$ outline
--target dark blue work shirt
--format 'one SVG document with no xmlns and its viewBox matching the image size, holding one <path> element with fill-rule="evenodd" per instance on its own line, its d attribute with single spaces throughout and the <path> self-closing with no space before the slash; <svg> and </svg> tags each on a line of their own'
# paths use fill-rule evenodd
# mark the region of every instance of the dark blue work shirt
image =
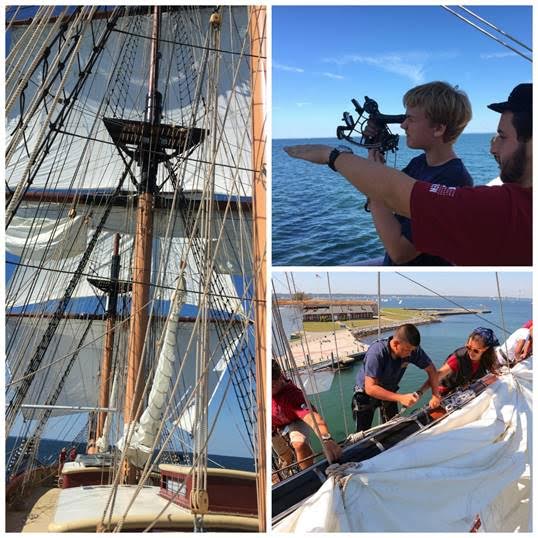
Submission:
<svg viewBox="0 0 538 538">
<path fill-rule="evenodd" d="M 356 379 L 356 387 L 361 390 L 364 390 L 364 385 L 365 375 L 376 379 L 378 385 L 385 389 L 393 392 L 397 391 L 399 383 L 406 370 L 409 363 L 411 363 L 422 369 L 427 368 L 432 362 L 426 353 L 419 347 L 411 353 L 410 357 L 402 358 L 393 357 L 389 345 L 391 338 L 379 340 L 370 345 L 364 359 L 363 364 L 358 373 Z"/>
<path fill-rule="evenodd" d="M 414 179 L 427 182 L 433 184 L 439 184 L 454 187 L 473 186 L 473 182 L 472 178 L 459 158 L 453 159 L 439 166 L 428 166 L 425 153 L 424 153 L 412 159 L 402 171 Z M 422 266 L 451 265 L 450 263 L 439 257 L 430 255 L 426 253 L 422 253 L 414 259 L 407 262 L 403 265 L 418 265 Z M 402 234 L 412 243 L 412 239 L 411 222 L 409 218 L 398 215 L 394 215 L 400 224 Z M 395 265 L 386 252 L 383 264 L 390 266 Z"/>
</svg>

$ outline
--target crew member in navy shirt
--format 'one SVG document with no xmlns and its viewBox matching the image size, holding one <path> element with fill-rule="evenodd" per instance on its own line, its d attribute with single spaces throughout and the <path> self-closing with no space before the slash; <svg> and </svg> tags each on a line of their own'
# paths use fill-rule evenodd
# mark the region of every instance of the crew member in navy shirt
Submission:
<svg viewBox="0 0 538 538">
<path fill-rule="evenodd" d="M 398 402 L 406 407 L 410 407 L 418 401 L 421 395 L 417 392 L 398 395 L 399 383 L 410 363 L 426 371 L 432 390 L 432 397 L 429 404 L 431 408 L 437 407 L 440 402 L 437 371 L 430 358 L 420 347 L 420 333 L 414 324 L 404 324 L 397 328 L 392 337 L 377 341 L 370 346 L 366 354 L 363 365 L 358 374 L 356 380 L 355 392 L 352 402 L 353 415 L 356 421 L 356 431 L 364 431 L 371 427 L 375 408 L 380 407 L 382 421 L 386 422 L 398 413 Z"/>
</svg>

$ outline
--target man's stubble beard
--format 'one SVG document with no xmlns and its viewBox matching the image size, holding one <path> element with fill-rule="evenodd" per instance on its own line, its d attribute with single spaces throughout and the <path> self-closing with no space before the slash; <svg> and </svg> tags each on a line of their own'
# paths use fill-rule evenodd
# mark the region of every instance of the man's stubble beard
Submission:
<svg viewBox="0 0 538 538">
<path fill-rule="evenodd" d="M 521 183 L 525 170 L 527 159 L 527 154 L 526 143 L 519 142 L 518 147 L 507 161 L 501 165 L 500 177 L 503 183 L 509 183 L 516 184 Z"/>
</svg>

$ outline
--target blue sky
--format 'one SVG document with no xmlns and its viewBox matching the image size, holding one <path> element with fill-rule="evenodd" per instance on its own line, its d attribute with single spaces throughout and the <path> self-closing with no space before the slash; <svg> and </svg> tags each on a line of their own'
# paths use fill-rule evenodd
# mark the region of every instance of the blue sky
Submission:
<svg viewBox="0 0 538 538">
<path fill-rule="evenodd" d="M 447 295 L 486 297 L 497 296 L 496 276 L 494 272 L 464 272 L 460 271 L 446 272 L 405 272 L 405 275 L 440 294 Z M 377 272 L 335 272 L 329 273 L 331 293 L 377 294 Z M 499 279 L 501 292 L 504 297 L 532 298 L 532 272 L 507 272 L 499 273 Z M 424 295 L 430 293 L 407 279 L 393 272 L 381 272 L 381 289 L 383 294 L 392 295 Z M 327 272 L 293 272 L 293 277 L 296 289 L 309 293 L 328 293 Z M 272 280 L 277 292 L 288 293 L 289 291 L 285 273 L 273 271 Z"/>
<path fill-rule="evenodd" d="M 457 85 L 467 93 L 473 106 L 473 118 L 466 132 L 495 132 L 499 115 L 486 108 L 487 104 L 505 100 L 513 87 L 520 82 L 530 82 L 532 78 L 532 64 L 479 32 L 439 6 L 359 6 L 311 7 L 274 6 L 272 10 L 272 84 L 273 138 L 334 137 L 344 110 L 354 112 L 349 99 L 356 98 L 362 103 L 365 94 L 379 102 L 381 112 L 388 114 L 404 113 L 401 97 L 410 88 L 428 81 L 441 80 Z M 532 9 L 528 6 L 469 6 L 475 13 L 524 43 L 532 47 Z"/>
</svg>

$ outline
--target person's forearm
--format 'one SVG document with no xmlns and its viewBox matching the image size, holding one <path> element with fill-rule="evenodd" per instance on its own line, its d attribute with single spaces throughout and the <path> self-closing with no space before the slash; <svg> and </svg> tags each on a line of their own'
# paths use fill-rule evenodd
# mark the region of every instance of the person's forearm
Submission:
<svg viewBox="0 0 538 538">
<path fill-rule="evenodd" d="M 432 371 L 428 371 L 428 381 L 430 386 L 432 390 L 432 395 L 438 396 L 440 395 L 439 390 L 439 376 L 437 372 L 437 370 L 433 369 Z"/>
<path fill-rule="evenodd" d="M 410 199 L 413 186 L 416 180 L 399 171 L 349 153 L 341 153 L 335 161 L 335 169 L 359 190 L 372 199 L 381 201 L 389 208 L 400 215 L 410 217 Z"/>
<path fill-rule="evenodd" d="M 412 243 L 401 233 L 401 226 L 399 222 L 390 210 L 381 202 L 377 200 L 371 200 L 370 207 L 375 227 L 382 242 L 388 254 L 393 262 L 397 264 L 403 264 L 417 257 L 419 253 L 414 247 Z"/>
<path fill-rule="evenodd" d="M 324 436 L 322 435 L 331 434 L 326 423 L 324 420 L 317 412 L 313 411 L 312 414 L 307 414 L 303 419 L 306 423 L 317 435 L 319 430 L 319 435 Z"/>
</svg>

